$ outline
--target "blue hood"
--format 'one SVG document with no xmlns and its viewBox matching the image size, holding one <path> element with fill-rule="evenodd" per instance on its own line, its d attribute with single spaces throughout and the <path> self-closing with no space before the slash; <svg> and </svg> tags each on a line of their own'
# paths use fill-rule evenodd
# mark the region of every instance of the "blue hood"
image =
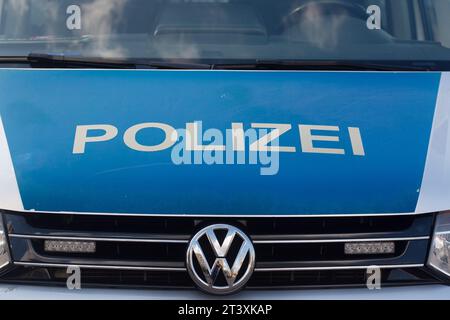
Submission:
<svg viewBox="0 0 450 320">
<path fill-rule="evenodd" d="M 0 75 L 0 113 L 24 210 L 103 213 L 261 215 L 406 213 L 415 211 L 422 181 L 440 80 L 440 73 L 277 72 L 183 71 L 1 70 Z M 173 147 L 158 151 L 143 152 L 132 149 L 124 143 L 124 134 L 129 128 L 141 123 L 161 123 L 177 129 L 200 120 L 204 129 L 215 128 L 224 132 L 234 123 L 242 123 L 245 129 L 254 124 L 290 124 L 290 129 L 279 138 L 279 145 L 295 147 L 295 152 L 279 152 L 279 170 L 273 175 L 261 175 L 261 166 L 250 164 L 175 164 L 172 160 Z M 73 152 L 77 126 L 106 125 L 117 129 L 117 133 L 104 141 L 86 143 L 83 152 Z M 333 153 L 313 152 L 301 144 L 299 125 L 325 126 L 339 130 L 310 132 L 317 136 L 334 136 L 333 141 L 314 141 L 315 147 L 344 151 Z M 135 136 L 143 145 L 154 145 L 164 140 L 161 130 L 147 129 Z M 360 141 L 351 141 L 348 128 L 358 129 Z M 101 131 L 89 133 L 95 137 L 105 133 Z M 360 146 L 359 152 L 355 152 L 355 144 Z"/>
</svg>

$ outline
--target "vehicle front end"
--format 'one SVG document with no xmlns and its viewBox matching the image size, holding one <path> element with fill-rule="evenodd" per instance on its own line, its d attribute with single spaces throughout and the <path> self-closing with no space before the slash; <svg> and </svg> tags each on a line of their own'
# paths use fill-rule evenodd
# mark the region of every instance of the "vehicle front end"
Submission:
<svg viewBox="0 0 450 320">
<path fill-rule="evenodd" d="M 177 299 L 181 298 L 312 299 L 450 299 L 450 39 L 448 35 L 450 6 L 449 0 L 356 0 L 352 1 L 266 0 L 179 1 L 175 0 L 80 0 L 76 1 L 0 0 L 0 298 L 136 298 Z"/>
</svg>

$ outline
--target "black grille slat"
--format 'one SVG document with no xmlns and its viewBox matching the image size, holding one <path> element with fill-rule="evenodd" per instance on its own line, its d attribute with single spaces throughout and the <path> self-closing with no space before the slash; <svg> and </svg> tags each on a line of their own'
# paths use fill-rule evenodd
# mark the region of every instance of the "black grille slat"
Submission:
<svg viewBox="0 0 450 320">
<path fill-rule="evenodd" d="M 404 216 L 364 217 L 322 218 L 299 218 L 295 219 L 289 218 L 284 219 L 278 218 L 273 218 L 279 222 L 274 224 L 274 226 L 269 228 L 270 224 L 266 219 L 258 220 L 250 220 L 247 229 L 254 241 L 271 240 L 287 240 L 338 239 L 367 238 L 415 237 L 422 236 L 428 236 L 431 231 L 433 221 L 431 215 L 423 215 L 419 216 L 409 215 Z"/>
<path fill-rule="evenodd" d="M 81 269 L 81 282 L 84 286 L 88 286 L 137 287 L 161 287 L 192 288 L 193 285 L 189 277 L 186 273 L 177 272 L 155 271 L 131 270 L 86 269 Z M 32 281 L 36 283 L 59 285 L 65 286 L 68 277 L 66 269 L 53 267 L 44 269 L 42 268 L 30 267 L 28 268 L 20 268 L 9 274 L 6 280 L 18 282 L 21 281 Z"/>
<path fill-rule="evenodd" d="M 365 287 L 367 276 L 365 270 L 319 270 L 317 271 L 271 272 L 255 273 L 247 285 L 248 289 L 299 288 L 332 287 Z M 178 272 L 112 270 L 82 269 L 81 276 L 83 287 L 110 287 L 133 288 L 164 288 L 190 289 L 195 288 L 187 273 Z M 6 282 L 65 286 L 68 275 L 64 268 L 42 268 L 30 267 L 28 268 L 19 268 L 8 274 L 4 281 Z M 382 285 L 432 284 L 439 282 L 419 269 L 399 269 L 395 272 L 388 270 L 382 271 Z"/>
<path fill-rule="evenodd" d="M 89 237 L 136 238 L 141 238 L 187 240 L 191 237 L 191 232 L 194 228 L 194 222 L 191 220 L 178 221 L 174 220 L 169 223 L 163 218 L 133 217 L 126 216 L 114 217 L 109 216 L 48 214 L 36 213 L 20 215 L 15 214 L 5 215 L 7 229 L 9 233 L 36 235 L 61 236 L 74 237 Z"/>
<path fill-rule="evenodd" d="M 266 218 L 257 217 L 235 218 L 226 218 L 178 217 L 129 216 L 99 215 L 29 213 L 25 214 L 5 213 L 6 225 L 9 233 L 48 235 L 56 235 L 97 236 L 108 235 L 112 237 L 168 238 L 179 239 L 189 239 L 201 225 L 220 222 L 241 225 L 253 240 L 274 239 L 311 239 L 319 237 L 322 239 L 359 236 L 360 237 L 388 237 L 392 235 L 407 237 L 411 237 L 430 234 L 433 221 L 433 215 L 413 215 L 357 217 L 312 217 L 280 218 L 276 217 Z"/>
</svg>

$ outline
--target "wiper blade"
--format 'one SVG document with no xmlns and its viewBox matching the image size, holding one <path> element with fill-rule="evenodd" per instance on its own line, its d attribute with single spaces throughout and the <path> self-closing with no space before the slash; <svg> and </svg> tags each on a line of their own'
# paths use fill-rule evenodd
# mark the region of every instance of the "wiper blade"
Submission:
<svg viewBox="0 0 450 320">
<path fill-rule="evenodd" d="M 242 69 L 253 70 L 338 70 L 361 71 L 430 71 L 435 70 L 436 66 L 433 64 L 420 65 L 390 62 L 343 61 L 335 60 L 326 61 L 322 60 L 315 61 L 313 60 L 258 60 L 249 63 L 225 64 L 218 64 L 214 65 L 214 69 L 236 70 Z"/>
<path fill-rule="evenodd" d="M 110 69 L 159 69 L 206 70 L 210 69 L 221 70 L 305 70 L 340 71 L 344 70 L 353 71 L 438 71 L 440 67 L 436 62 L 424 61 L 399 62 L 397 61 L 353 61 L 331 60 L 253 60 L 248 62 L 208 64 L 204 63 L 195 63 L 180 61 L 173 61 L 138 59 L 92 58 L 92 57 L 73 56 L 31 53 L 27 56 L 22 56 L 0 57 L 0 64 L 29 64 L 34 67 L 51 68 L 87 68 Z"/>
<path fill-rule="evenodd" d="M 212 65 L 206 64 L 165 61 L 141 60 L 102 58 L 98 58 L 71 56 L 43 54 L 32 53 L 24 57 L 6 57 L 0 58 L 0 63 L 22 64 L 25 63 L 38 67 L 51 68 L 88 68 L 111 69 L 211 69 Z"/>
</svg>

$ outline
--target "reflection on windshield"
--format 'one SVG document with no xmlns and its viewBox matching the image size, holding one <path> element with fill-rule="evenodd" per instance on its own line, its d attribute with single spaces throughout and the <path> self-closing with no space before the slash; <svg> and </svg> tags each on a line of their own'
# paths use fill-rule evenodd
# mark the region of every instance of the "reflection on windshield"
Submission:
<svg viewBox="0 0 450 320">
<path fill-rule="evenodd" d="M 332 15 L 328 16 L 324 15 L 323 9 L 318 5 L 313 4 L 305 7 L 303 17 L 299 23 L 294 26 L 293 31 L 289 30 L 291 37 L 295 38 L 297 34 L 300 34 L 302 30 L 308 29 L 308 33 L 306 33 L 306 39 L 307 41 L 316 45 L 321 48 L 330 47 L 336 47 L 338 44 L 338 34 L 340 33 L 341 27 L 344 22 L 349 16 L 343 11 L 337 11 Z"/>
<path fill-rule="evenodd" d="M 410 60 L 449 60 L 450 39 L 447 31 L 450 27 L 450 20 L 445 18 L 450 14 L 450 0 L 417 0 L 418 6 L 411 6 L 408 0 L 217 0 L 4 0 L 0 4 L 0 55 L 27 55 L 32 52 L 78 56 L 127 58 L 170 59 L 260 60 Z"/>
<path fill-rule="evenodd" d="M 114 26 L 120 23 L 120 19 L 123 15 L 124 8 L 128 0 L 96 0 L 92 2 L 85 4 L 82 11 L 83 21 L 81 25 L 83 30 L 86 34 L 109 35 L 114 34 Z M 121 57 L 125 56 L 125 51 L 123 47 L 120 43 L 116 43 L 112 48 L 106 38 L 99 38 L 94 44 L 91 50 L 95 56 L 114 56 Z"/>
</svg>

